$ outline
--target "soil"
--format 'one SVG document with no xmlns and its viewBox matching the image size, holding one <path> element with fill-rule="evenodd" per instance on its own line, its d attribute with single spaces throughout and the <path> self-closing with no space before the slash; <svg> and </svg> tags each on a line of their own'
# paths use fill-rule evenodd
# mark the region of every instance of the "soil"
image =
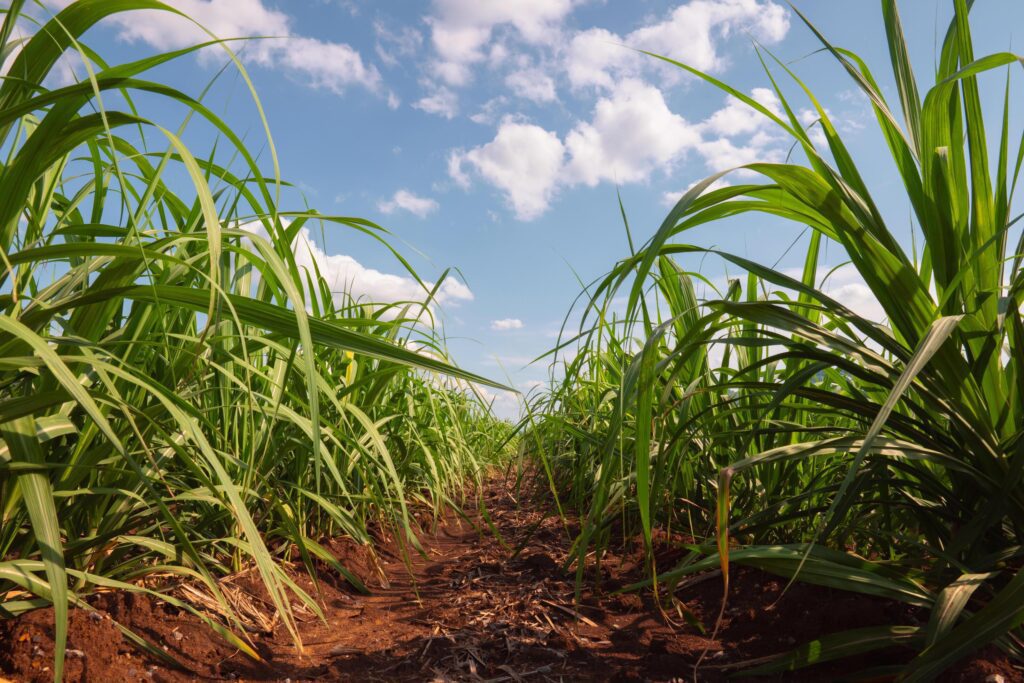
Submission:
<svg viewBox="0 0 1024 683">
<path fill-rule="evenodd" d="M 579 600 L 575 600 L 575 577 L 563 571 L 572 531 L 527 494 L 517 495 L 497 477 L 481 493 L 498 537 L 475 514 L 422 521 L 433 528 L 421 538 L 425 554 L 405 553 L 383 533 L 375 552 L 340 538 L 328 545 L 337 558 L 372 591 L 363 595 L 324 567 L 318 593 L 326 622 L 305 609 L 295 609 L 303 647 L 300 652 L 283 626 L 272 618 L 258 579 L 247 571 L 224 582 L 224 590 L 236 604 L 261 662 L 245 656 L 192 614 L 141 594 L 108 591 L 89 598 L 92 610 L 72 609 L 68 642 L 66 680 L 94 682 L 220 680 L 269 681 L 339 680 L 344 681 L 721 681 L 736 671 L 738 663 L 767 657 L 834 631 L 884 624 L 920 624 L 927 616 L 899 604 L 803 584 L 787 587 L 784 579 L 752 569 L 736 568 L 720 629 L 711 637 L 722 599 L 721 576 L 712 571 L 676 590 L 680 608 L 660 609 L 651 592 L 615 594 L 614 590 L 642 578 L 642 545 L 633 542 L 601 562 L 599 582 L 591 571 Z M 51 609 L 40 609 L 0 623 L 0 680 L 52 681 L 53 617 Z M 912 654 L 906 650 L 894 649 L 855 661 L 851 659 L 760 680 L 834 681 L 865 667 L 900 665 Z M 983 650 L 945 675 L 948 681 L 1024 681 L 1024 674 L 995 648 Z M 121 633 L 118 623 L 178 660 L 178 668 L 139 650 Z M 658 536 L 658 566 L 667 568 L 680 553 L 681 538 Z M 298 585 L 315 594 L 317 589 L 303 572 L 292 573 Z M 178 587 L 177 595 L 202 606 L 202 600 Z"/>
</svg>

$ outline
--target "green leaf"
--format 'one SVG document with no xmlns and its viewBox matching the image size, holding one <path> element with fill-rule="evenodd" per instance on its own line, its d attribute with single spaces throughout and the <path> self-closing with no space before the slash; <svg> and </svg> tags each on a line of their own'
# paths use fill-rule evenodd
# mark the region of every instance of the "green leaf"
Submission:
<svg viewBox="0 0 1024 683">
<path fill-rule="evenodd" d="M 54 681 L 58 683 L 63 680 L 63 673 L 68 631 L 68 595 L 63 546 L 56 508 L 48 475 L 43 472 L 24 471 L 17 475 L 17 481 L 27 510 L 49 584 L 49 591 L 54 610 Z M 31 417 L 21 417 L 8 422 L 0 423 L 0 432 L 8 448 L 12 462 L 33 465 L 44 465 L 45 459 L 36 436 L 36 427 Z"/>
</svg>

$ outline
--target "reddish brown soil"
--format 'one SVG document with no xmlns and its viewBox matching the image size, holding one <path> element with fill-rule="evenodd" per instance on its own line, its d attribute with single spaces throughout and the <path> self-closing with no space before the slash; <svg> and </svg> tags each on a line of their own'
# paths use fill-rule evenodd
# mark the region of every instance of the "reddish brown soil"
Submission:
<svg viewBox="0 0 1024 683">
<path fill-rule="evenodd" d="M 709 636 L 721 604 L 721 578 L 712 573 L 676 593 L 706 634 L 674 612 L 663 615 L 649 594 L 613 595 L 610 591 L 639 578 L 640 557 L 635 546 L 602 562 L 602 590 L 589 583 L 578 603 L 574 599 L 574 579 L 560 571 L 568 552 L 568 535 L 560 522 L 529 503 L 520 504 L 501 481 L 494 481 L 482 495 L 501 540 L 452 515 L 423 539 L 427 557 L 413 555 L 408 566 L 392 543 L 382 542 L 378 562 L 364 549 L 339 540 L 330 548 L 373 592 L 362 596 L 324 570 L 320 589 L 326 624 L 306 610 L 297 610 L 304 650 L 299 652 L 279 622 L 263 633 L 253 620 L 249 636 L 263 661 L 252 661 L 221 639 L 193 615 L 140 595 L 107 592 L 89 600 L 96 611 L 72 610 L 66 679 L 77 681 L 289 680 L 420 681 L 694 680 L 694 664 L 705 654 L 697 680 L 724 681 L 738 663 L 781 652 L 821 635 L 851 628 L 893 623 L 914 624 L 925 617 L 901 605 L 796 583 L 783 597 L 784 580 L 755 570 L 736 569 L 722 627 L 713 641 Z M 52 610 L 39 610 L 0 624 L 0 680 L 52 681 Z M 950 681 L 1024 681 L 1001 652 L 989 649 L 947 674 Z M 911 653 L 896 649 L 859 661 L 846 661 L 792 673 L 783 680 L 832 681 L 861 668 L 903 663 Z M 178 670 L 136 650 L 121 634 L 115 621 L 166 651 L 187 668 Z M 257 613 L 268 614 L 258 582 L 247 573 L 231 580 L 230 589 Z M 680 552 L 662 538 L 661 567 Z M 309 579 L 295 573 L 303 589 L 315 591 Z M 514 558 L 510 549 L 523 548 Z"/>
</svg>

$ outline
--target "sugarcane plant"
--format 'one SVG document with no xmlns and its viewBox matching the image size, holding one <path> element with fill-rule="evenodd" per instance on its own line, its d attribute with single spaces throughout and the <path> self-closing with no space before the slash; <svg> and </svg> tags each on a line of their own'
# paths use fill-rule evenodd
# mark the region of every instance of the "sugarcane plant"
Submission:
<svg viewBox="0 0 1024 683">
<path fill-rule="evenodd" d="M 576 543 L 577 570 L 582 581 L 588 552 L 607 549 L 615 518 L 642 533 L 650 550 L 653 526 L 675 527 L 699 540 L 679 567 L 654 567 L 650 583 L 674 583 L 687 574 L 720 567 L 728 594 L 729 565 L 742 563 L 804 581 L 904 602 L 931 614 L 925 625 L 896 624 L 826 636 L 750 672 L 783 670 L 898 644 L 917 650 L 908 666 L 888 671 L 913 681 L 927 680 L 977 648 L 992 643 L 1019 660 L 1024 616 L 1024 495 L 1024 352 L 1022 239 L 1013 199 L 1024 155 L 1024 139 L 1011 129 L 1012 87 L 1024 62 L 1012 52 L 975 56 L 967 0 L 957 0 L 937 58 L 933 84 L 923 90 L 913 69 L 895 0 L 881 1 L 897 105 L 892 107 L 865 60 L 832 43 L 796 8 L 796 14 L 870 105 L 913 217 L 913 238 L 892 227 L 906 218 L 885 216 L 828 110 L 792 68 L 759 46 L 756 51 L 780 106 L 776 110 L 692 66 L 651 54 L 748 105 L 793 145 L 786 163 L 749 163 L 737 184 L 721 186 L 735 168 L 700 181 L 682 196 L 652 237 L 586 290 L 582 327 L 557 349 L 578 352 L 552 393 L 536 403 L 531 437 L 523 440 L 554 472 L 561 466 L 572 474 L 551 479 L 553 486 L 578 504 L 585 521 Z M 757 261 L 685 241 L 689 231 L 705 224 L 733 230 L 726 218 L 760 214 L 807 229 L 803 275 L 793 276 Z M 831 296 L 818 263 L 825 248 L 843 253 L 884 311 L 884 320 L 868 320 Z M 693 254 L 745 273 L 720 292 L 696 299 L 693 274 L 677 264 Z M 984 115 L 980 76 L 1004 69 L 1001 110 Z M 780 75 L 810 104 L 814 122 L 806 127 Z"/>
<path fill-rule="evenodd" d="M 447 358 L 434 300 L 442 281 L 427 283 L 389 246 L 387 230 L 367 220 L 281 208 L 295 194 L 283 180 L 260 102 L 232 45 L 215 37 L 193 47 L 112 65 L 81 41 L 84 33 L 113 14 L 135 10 L 181 13 L 157 0 L 76 0 L 57 12 L 13 0 L 4 11 L 0 35 L 0 155 L 0 505 L 0 616 L 9 617 L 52 604 L 55 616 L 55 680 L 61 680 L 69 605 L 90 609 L 84 597 L 100 587 L 146 592 L 197 614 L 247 654 L 257 657 L 219 585 L 226 574 L 254 567 L 286 629 L 298 643 L 293 602 L 321 614 L 315 594 L 301 590 L 282 565 L 293 560 L 312 575 L 325 564 L 362 586 L 322 545 L 336 534 L 369 543 L 368 525 L 375 520 L 396 531 L 415 549 L 417 529 L 409 505 L 456 503 L 467 477 L 479 476 L 506 435 L 472 390 L 473 383 L 500 386 L 458 368 Z M 313 231 L 331 230 L 367 235 L 391 251 L 423 287 L 423 297 L 409 302 L 373 302 L 333 290 L 312 259 L 296 260 Z M 265 164 L 204 102 L 217 80 L 195 96 L 146 78 L 155 68 L 201 50 L 216 51 L 250 88 L 252 106 L 264 126 Z M 227 621 L 216 620 L 168 592 L 175 582 L 193 582 L 220 603 Z M 196 154 L 184 138 L 197 125 L 216 142 Z M 79 64 L 78 79 L 68 85 L 55 73 L 68 58 Z M 159 657 L 168 655 L 126 630 L 127 636 Z"/>
</svg>

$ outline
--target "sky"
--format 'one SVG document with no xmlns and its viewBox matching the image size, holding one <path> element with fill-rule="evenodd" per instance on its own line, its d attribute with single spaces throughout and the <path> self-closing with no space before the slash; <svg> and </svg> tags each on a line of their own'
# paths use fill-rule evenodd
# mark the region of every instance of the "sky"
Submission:
<svg viewBox="0 0 1024 683">
<path fill-rule="evenodd" d="M 547 363 L 528 364 L 553 346 L 580 285 L 601 276 L 629 251 L 618 200 L 620 196 L 636 241 L 650 237 L 682 191 L 707 175 L 755 161 L 783 161 L 789 148 L 768 123 L 722 92 L 632 48 L 660 53 L 708 72 L 773 108 L 779 107 L 753 45 L 763 46 L 805 80 L 828 109 L 887 215 L 909 245 L 911 220 L 866 101 L 788 4 L 771 0 L 237 0 L 165 0 L 222 38 L 264 36 L 236 44 L 266 111 L 284 178 L 296 184 L 309 204 L 323 213 L 365 217 L 387 228 L 423 278 L 430 281 L 451 266 L 453 277 L 441 289 L 439 312 L 452 354 L 461 366 L 528 391 L 547 379 Z M 320 270 L 369 298 L 383 300 L 418 296 L 416 284 L 385 249 L 343 227 L 306 234 Z M 896 109 L 880 7 L 875 1 L 797 0 L 796 5 L 834 44 L 854 50 L 868 62 Z M 167 11 L 136 11 L 104 22 L 87 35 L 86 42 L 113 62 L 203 41 L 197 26 Z M 800 227 L 749 217 L 699 229 L 688 241 L 720 248 L 785 269 L 801 266 Z M 937 47 L 952 12 L 953 0 L 903 0 L 901 11 L 921 85 L 929 83 Z M 1024 26 L 1024 1 L 985 0 L 971 12 L 978 55 L 1013 48 L 1013 28 Z M 222 75 L 206 101 L 252 144 L 262 148 L 257 110 L 237 74 Z M 191 94 L 200 91 L 224 65 L 223 51 L 207 50 L 161 68 L 161 78 Z M 843 268 L 830 280 L 830 293 L 868 316 L 879 317 L 878 306 L 851 268 Z M 777 64 L 774 69 L 805 124 L 814 122 L 809 104 Z M 724 282 L 724 267 L 695 259 L 682 263 Z M 505 417 L 516 414 L 515 397 L 495 395 L 495 408 Z M 985 80 L 998 113 L 1003 74 Z M 823 271 L 846 261 L 834 244 L 823 260 Z M 749 171 L 728 173 L 723 182 L 750 182 Z"/>
</svg>

